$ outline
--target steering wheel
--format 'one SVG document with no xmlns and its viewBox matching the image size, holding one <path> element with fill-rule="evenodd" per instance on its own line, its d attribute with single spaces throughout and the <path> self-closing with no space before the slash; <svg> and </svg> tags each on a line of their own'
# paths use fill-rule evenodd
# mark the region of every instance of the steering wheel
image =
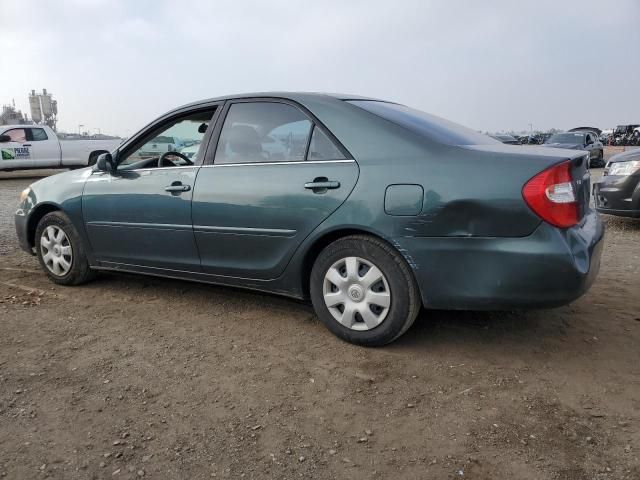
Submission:
<svg viewBox="0 0 640 480">
<path fill-rule="evenodd" d="M 166 157 L 171 156 L 175 156 L 179 157 L 185 161 L 187 165 L 194 165 L 193 161 L 180 152 L 173 151 L 169 151 L 164 153 L 159 157 L 157 166 L 160 168 L 167 166 L 176 166 L 171 160 L 167 160 Z M 169 163 L 170 165 L 165 164 Z"/>
</svg>

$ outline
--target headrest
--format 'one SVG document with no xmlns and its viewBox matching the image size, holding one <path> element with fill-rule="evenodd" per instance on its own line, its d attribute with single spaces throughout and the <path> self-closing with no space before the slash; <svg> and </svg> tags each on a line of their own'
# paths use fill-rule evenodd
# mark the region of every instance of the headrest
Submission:
<svg viewBox="0 0 640 480">
<path fill-rule="evenodd" d="M 228 135 L 228 143 L 230 150 L 234 153 L 243 155 L 260 153 L 262 150 L 259 133 L 252 127 L 245 125 L 237 125 L 232 127 Z"/>
</svg>

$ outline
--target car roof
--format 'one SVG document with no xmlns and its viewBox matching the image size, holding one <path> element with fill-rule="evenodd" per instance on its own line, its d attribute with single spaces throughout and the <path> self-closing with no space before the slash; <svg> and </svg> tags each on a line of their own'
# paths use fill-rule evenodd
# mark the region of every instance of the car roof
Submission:
<svg viewBox="0 0 640 480">
<path fill-rule="evenodd" d="M 351 94 L 315 92 L 302 92 L 280 91 L 269 91 L 265 92 L 254 92 L 226 95 L 196 101 L 180 106 L 172 111 L 215 102 L 230 100 L 250 98 L 277 98 L 286 99 L 303 103 L 305 99 L 315 97 L 332 98 L 336 100 L 342 100 L 379 101 L 389 103 L 395 103 L 388 101 L 370 97 Z"/>
<path fill-rule="evenodd" d="M 11 124 L 9 125 L 0 125 L 0 128 L 4 129 L 11 128 L 41 128 L 46 127 L 45 125 L 25 124 Z"/>
<path fill-rule="evenodd" d="M 602 130 L 596 127 L 590 127 L 584 126 L 586 127 L 578 127 L 568 130 L 568 132 L 573 132 L 586 131 L 596 133 L 598 136 L 602 131 Z"/>
</svg>

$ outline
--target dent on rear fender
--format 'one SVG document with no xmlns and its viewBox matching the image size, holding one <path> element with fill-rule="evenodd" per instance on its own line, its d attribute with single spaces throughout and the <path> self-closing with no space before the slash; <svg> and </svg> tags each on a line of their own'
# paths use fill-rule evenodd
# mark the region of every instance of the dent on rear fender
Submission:
<svg viewBox="0 0 640 480">
<path fill-rule="evenodd" d="M 512 237 L 525 236 L 531 234 L 540 222 L 534 221 L 528 216 L 523 217 L 521 204 L 520 200 L 500 199 L 487 201 L 470 199 L 456 200 L 446 203 L 441 203 L 439 197 L 433 192 L 427 192 L 423 210 L 420 215 L 408 219 L 403 227 L 403 235 L 410 236 L 502 237 Z"/>
</svg>

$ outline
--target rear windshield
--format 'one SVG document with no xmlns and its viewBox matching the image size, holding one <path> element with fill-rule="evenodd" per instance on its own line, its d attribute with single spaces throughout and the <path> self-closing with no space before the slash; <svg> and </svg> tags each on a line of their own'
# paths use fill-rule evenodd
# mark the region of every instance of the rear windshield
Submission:
<svg viewBox="0 0 640 480">
<path fill-rule="evenodd" d="M 551 136 L 545 143 L 555 143 L 576 144 L 580 144 L 584 143 L 585 134 L 581 133 L 564 133 L 560 134 L 556 134 Z"/>
<path fill-rule="evenodd" d="M 449 145 L 474 145 L 501 144 L 497 140 L 468 128 L 436 116 L 402 105 L 379 101 L 361 100 L 349 100 L 348 102 L 365 110 L 417 133 L 425 135 L 435 141 Z"/>
</svg>

